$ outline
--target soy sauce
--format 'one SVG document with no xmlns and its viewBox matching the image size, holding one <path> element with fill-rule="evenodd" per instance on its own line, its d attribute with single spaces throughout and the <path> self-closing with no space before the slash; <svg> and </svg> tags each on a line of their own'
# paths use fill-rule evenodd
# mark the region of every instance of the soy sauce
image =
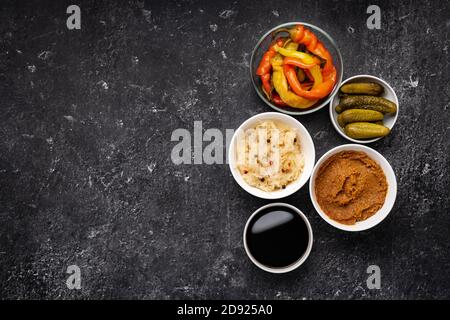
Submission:
<svg viewBox="0 0 450 320">
<path fill-rule="evenodd" d="M 306 253 L 309 242 L 309 236 L 307 224 L 298 213 L 288 207 L 280 206 L 272 206 L 264 209 L 257 213 L 249 223 L 246 234 L 246 240 L 248 248 L 252 256 L 260 263 L 269 267 L 276 268 L 286 267 L 296 262 Z"/>
</svg>

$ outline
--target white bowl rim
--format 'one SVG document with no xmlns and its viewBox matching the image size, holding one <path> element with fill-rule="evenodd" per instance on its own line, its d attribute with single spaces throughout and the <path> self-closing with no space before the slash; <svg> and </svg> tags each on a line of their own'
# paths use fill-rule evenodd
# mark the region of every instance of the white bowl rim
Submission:
<svg viewBox="0 0 450 320">
<path fill-rule="evenodd" d="M 250 194 L 259 198 L 273 200 L 284 198 L 293 194 L 302 188 L 308 181 L 313 171 L 315 160 L 315 148 L 313 140 L 309 132 L 303 124 L 293 117 L 289 115 L 277 112 L 263 112 L 255 115 L 249 118 L 240 125 L 234 133 L 230 142 L 228 153 L 229 168 L 235 181 L 237 182 L 239 186 Z M 237 134 L 240 130 L 248 125 L 252 122 L 264 117 L 275 119 L 273 120 L 284 119 L 296 123 L 297 127 L 304 131 L 306 134 L 301 136 L 301 143 L 307 143 L 311 145 L 312 149 L 311 164 L 312 162 L 311 170 L 307 171 L 303 170 L 300 176 L 290 184 L 298 182 L 305 176 L 305 181 L 293 188 L 271 192 L 267 192 L 251 186 L 244 181 L 235 167 L 234 158 L 235 143 Z"/>
<path fill-rule="evenodd" d="M 334 112 L 333 103 L 339 93 L 339 88 L 348 82 L 354 80 L 358 78 L 369 78 L 380 82 L 386 87 L 387 87 L 394 97 L 395 102 L 397 106 L 397 111 L 393 117 L 392 124 L 388 127 L 392 130 L 397 120 L 399 112 L 399 103 L 398 98 L 393 88 L 384 80 L 378 77 L 371 75 L 363 74 L 355 75 L 348 78 L 341 82 L 339 87 L 331 98 L 329 104 L 329 112 L 331 121 L 335 129 L 340 135 L 346 139 L 355 143 L 366 144 L 372 143 L 384 138 L 385 137 L 380 137 L 372 139 L 364 140 L 360 140 L 349 137 L 341 130 L 338 123 L 334 116 Z"/>
<path fill-rule="evenodd" d="M 259 208 L 251 214 L 246 223 L 244 228 L 243 235 L 243 242 L 245 251 L 250 260 L 258 267 L 263 270 L 267 272 L 280 274 L 281 273 L 286 273 L 294 270 L 301 266 L 305 262 L 309 256 L 312 250 L 313 240 L 313 231 L 310 223 L 307 217 L 301 210 L 294 206 L 287 203 L 275 202 L 263 206 Z M 305 252 L 301 258 L 292 264 L 288 266 L 280 268 L 274 268 L 266 266 L 257 261 L 252 255 L 248 247 L 246 239 L 246 235 L 249 223 L 253 219 L 256 214 L 265 209 L 273 206 L 283 206 L 291 209 L 297 213 L 303 220 L 307 226 L 309 236 L 309 240 L 307 248 Z"/>
<path fill-rule="evenodd" d="M 263 35 L 258 41 L 252 51 L 250 59 L 250 75 L 251 81 L 255 90 L 257 94 L 268 106 L 277 111 L 285 114 L 294 115 L 304 115 L 312 113 L 320 110 L 332 101 L 332 97 L 337 93 L 340 87 L 342 82 L 344 69 L 343 58 L 340 50 L 336 42 L 326 31 L 319 27 L 315 25 L 306 22 L 298 21 L 291 21 L 276 26 L 272 28 Z M 318 30 L 331 42 L 334 47 L 339 59 L 340 63 L 340 72 L 335 86 L 330 94 L 327 99 L 322 102 L 321 105 L 304 111 L 300 109 L 297 111 L 284 110 L 284 109 L 278 107 L 271 103 L 257 90 L 256 85 L 253 79 L 253 74 L 252 67 L 255 56 L 257 49 L 264 40 L 276 30 L 282 28 L 289 26 L 295 25 L 297 24 L 301 24 L 308 27 L 313 29 Z"/>
<path fill-rule="evenodd" d="M 317 213 L 329 224 L 338 229 L 353 232 L 357 232 L 371 229 L 383 221 L 389 214 L 394 206 L 397 194 L 397 181 L 395 173 L 388 161 L 376 150 L 367 146 L 359 144 L 345 144 L 333 148 L 326 152 L 317 162 L 310 177 L 309 186 L 310 199 Z M 388 190 L 385 201 L 382 208 L 377 212 L 366 220 L 358 222 L 353 225 L 348 225 L 342 224 L 332 219 L 325 214 L 316 200 L 313 184 L 318 170 L 324 161 L 334 154 L 348 150 L 367 152 L 369 157 L 370 157 L 382 167 L 384 166 L 383 171 L 388 181 Z M 376 155 L 376 158 L 372 157 L 372 154 Z"/>
</svg>

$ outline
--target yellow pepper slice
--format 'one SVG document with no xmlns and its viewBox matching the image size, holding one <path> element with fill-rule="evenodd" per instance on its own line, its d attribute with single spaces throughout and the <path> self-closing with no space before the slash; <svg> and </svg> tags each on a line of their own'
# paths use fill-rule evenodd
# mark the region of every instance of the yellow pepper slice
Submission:
<svg viewBox="0 0 450 320">
<path fill-rule="evenodd" d="M 323 82 L 323 79 L 321 71 L 319 66 L 317 65 L 309 69 L 309 71 L 314 79 L 313 89 L 319 85 Z"/>
<path fill-rule="evenodd" d="M 287 49 L 289 48 L 284 48 L 280 47 L 277 45 L 274 46 L 275 51 L 276 51 L 282 55 L 288 57 L 296 58 L 302 61 L 303 63 L 308 64 L 315 64 L 316 62 L 312 56 L 306 53 L 300 51 L 292 50 Z"/>
<path fill-rule="evenodd" d="M 292 42 L 288 42 L 290 43 L 286 44 L 284 48 L 288 50 L 292 50 L 296 51 L 298 49 L 299 45 L 298 43 Z"/>
</svg>

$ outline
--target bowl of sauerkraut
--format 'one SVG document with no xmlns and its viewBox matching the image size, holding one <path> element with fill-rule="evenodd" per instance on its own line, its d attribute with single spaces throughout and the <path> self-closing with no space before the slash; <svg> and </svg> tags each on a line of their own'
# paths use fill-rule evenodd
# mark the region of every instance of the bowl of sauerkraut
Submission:
<svg viewBox="0 0 450 320">
<path fill-rule="evenodd" d="M 308 180 L 313 170 L 315 159 L 315 150 L 313 140 L 304 126 L 297 120 L 289 115 L 272 112 L 257 114 L 245 121 L 235 132 L 230 143 L 228 159 L 231 172 L 237 183 L 245 190 L 254 196 L 266 199 L 279 199 L 290 195 L 299 190 Z"/>
</svg>

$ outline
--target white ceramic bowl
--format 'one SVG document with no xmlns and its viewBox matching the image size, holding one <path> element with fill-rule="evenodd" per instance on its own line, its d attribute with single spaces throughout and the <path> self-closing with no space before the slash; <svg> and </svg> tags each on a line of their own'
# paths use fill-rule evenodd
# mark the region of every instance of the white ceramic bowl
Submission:
<svg viewBox="0 0 450 320">
<path fill-rule="evenodd" d="M 361 231 L 369 229 L 375 226 L 385 219 L 392 209 L 395 202 L 397 191 L 397 185 L 395 173 L 386 159 L 379 153 L 373 149 L 363 145 L 351 144 L 346 144 L 333 148 L 326 153 L 319 159 L 314 168 L 309 184 L 311 200 L 315 209 L 324 220 L 331 225 L 339 229 L 347 231 Z M 315 193 L 315 182 L 318 170 L 323 163 L 331 156 L 342 151 L 359 151 L 364 152 L 371 158 L 379 164 L 385 174 L 388 186 L 388 190 L 384 204 L 380 210 L 372 216 L 365 220 L 356 222 L 354 225 L 348 225 L 342 224 L 332 219 L 325 214 L 318 204 Z"/>
<path fill-rule="evenodd" d="M 312 249 L 313 241 L 313 234 L 311 226 L 307 218 L 300 210 L 293 206 L 285 203 L 271 203 L 260 208 L 255 211 L 248 219 L 244 229 L 243 236 L 243 241 L 245 250 L 247 254 L 250 259 L 256 266 L 265 271 L 273 273 L 284 273 L 292 271 L 297 268 L 305 262 L 309 255 Z M 303 256 L 299 260 L 292 264 L 288 266 L 280 268 L 275 268 L 269 267 L 259 262 L 254 258 L 249 250 L 246 239 L 247 230 L 249 224 L 255 215 L 262 210 L 269 207 L 273 207 L 274 206 L 282 206 L 287 207 L 299 214 L 305 223 L 307 227 L 309 236 L 309 240 L 307 248 Z"/>
<path fill-rule="evenodd" d="M 357 75 L 347 79 L 341 83 L 340 87 L 346 83 L 363 82 L 372 82 L 377 83 L 384 87 L 384 93 L 380 96 L 393 102 L 397 105 L 397 112 L 394 114 L 386 114 L 383 121 L 385 126 L 392 130 L 398 117 L 399 109 L 399 104 L 398 99 L 393 89 L 388 83 L 381 79 L 374 76 L 368 75 Z M 337 118 L 338 114 L 335 110 L 335 108 L 339 103 L 339 90 L 337 90 L 331 100 L 329 114 L 334 127 L 339 134 L 348 140 L 353 142 L 360 143 L 364 144 L 374 142 L 383 138 L 383 137 L 376 138 L 372 139 L 354 139 L 349 137 L 345 134 L 344 130 L 338 123 Z"/>
<path fill-rule="evenodd" d="M 229 162 L 229 166 L 232 174 L 237 183 L 247 192 L 257 197 L 267 199 L 278 199 L 289 196 L 299 190 L 308 180 L 312 172 L 315 160 L 315 150 L 313 141 L 310 135 L 304 126 L 294 118 L 288 115 L 276 112 L 268 112 L 255 115 L 244 122 L 235 132 L 230 142 L 228 158 Z M 297 131 L 297 138 L 301 146 L 301 150 L 304 158 L 304 168 L 298 179 L 288 184 L 285 189 L 282 189 L 271 192 L 267 192 L 251 186 L 246 183 L 242 177 L 237 167 L 236 160 L 236 150 L 237 136 L 245 131 L 245 130 L 253 128 L 259 123 L 267 120 L 271 120 L 281 122 Z"/>
</svg>

